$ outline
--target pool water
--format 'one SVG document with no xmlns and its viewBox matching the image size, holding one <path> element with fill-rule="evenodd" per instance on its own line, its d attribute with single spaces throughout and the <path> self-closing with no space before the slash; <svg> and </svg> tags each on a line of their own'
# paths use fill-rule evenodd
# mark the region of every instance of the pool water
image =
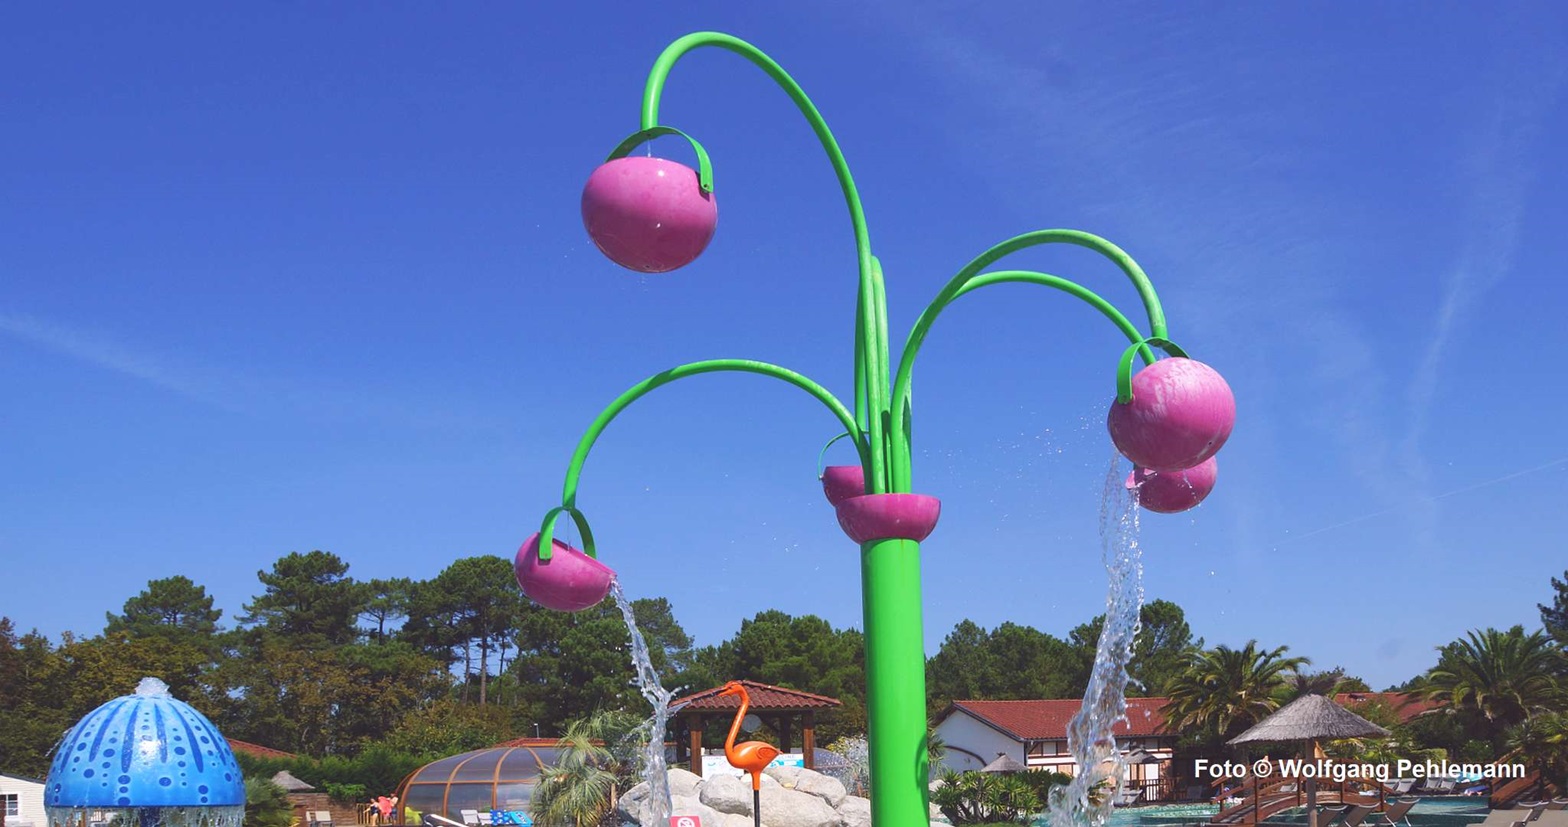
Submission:
<svg viewBox="0 0 1568 827">
<path fill-rule="evenodd" d="M 1108 823 L 1108 827 L 1168 827 L 1206 823 L 1218 810 L 1216 805 L 1205 803 L 1187 803 L 1143 806 L 1115 810 Z M 1466 797 L 1424 798 L 1410 810 L 1407 817 L 1411 827 L 1462 827 L 1483 820 L 1489 810 L 1486 798 Z M 1305 824 L 1304 808 L 1279 814 L 1271 819 L 1270 823 L 1291 824 Z"/>
</svg>

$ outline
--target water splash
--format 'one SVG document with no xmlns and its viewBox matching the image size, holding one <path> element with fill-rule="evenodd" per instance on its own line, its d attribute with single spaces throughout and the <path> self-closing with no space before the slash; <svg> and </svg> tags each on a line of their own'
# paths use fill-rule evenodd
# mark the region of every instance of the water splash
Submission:
<svg viewBox="0 0 1568 827">
<path fill-rule="evenodd" d="M 1127 671 L 1139 625 L 1143 597 L 1141 551 L 1138 541 L 1139 515 L 1136 490 L 1127 489 L 1124 482 L 1127 472 L 1119 455 L 1114 455 L 1103 486 L 1100 520 L 1102 558 L 1108 572 L 1107 609 L 1090 680 L 1081 708 L 1068 727 L 1068 745 L 1078 768 L 1071 782 L 1051 789 L 1048 818 L 1051 827 L 1104 827 L 1125 777 L 1125 757 L 1117 750 L 1112 727 L 1126 719 L 1125 689 L 1129 679 Z"/>
<path fill-rule="evenodd" d="M 611 580 L 610 592 L 621 613 L 630 633 L 635 682 L 644 698 L 652 705 L 653 715 L 639 727 L 639 737 L 644 737 L 645 745 L 640 763 L 640 772 L 649 786 L 649 796 L 644 824 L 661 825 L 667 823 L 672 809 L 665 753 L 664 737 L 670 712 L 670 703 L 673 693 L 663 687 L 652 664 L 646 642 L 636 624 L 633 609 L 617 580 Z"/>
</svg>

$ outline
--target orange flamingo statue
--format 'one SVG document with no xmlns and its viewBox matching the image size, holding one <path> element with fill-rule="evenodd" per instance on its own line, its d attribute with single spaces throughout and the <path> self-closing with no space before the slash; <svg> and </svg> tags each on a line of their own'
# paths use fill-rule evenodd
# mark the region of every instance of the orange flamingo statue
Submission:
<svg viewBox="0 0 1568 827">
<path fill-rule="evenodd" d="M 724 745 L 725 756 L 729 764 L 751 775 L 754 798 L 754 825 L 761 827 L 760 810 L 760 779 L 762 771 L 782 752 L 777 748 L 761 741 L 749 741 L 737 745 L 735 741 L 750 704 L 749 695 L 744 685 L 737 681 L 729 681 L 717 695 L 739 695 L 740 704 Z"/>
</svg>

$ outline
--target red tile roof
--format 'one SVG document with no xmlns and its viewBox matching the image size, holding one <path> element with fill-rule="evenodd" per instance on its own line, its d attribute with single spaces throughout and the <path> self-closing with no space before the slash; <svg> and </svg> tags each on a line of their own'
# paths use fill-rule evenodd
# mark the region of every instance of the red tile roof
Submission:
<svg viewBox="0 0 1568 827">
<path fill-rule="evenodd" d="M 842 702 L 833 698 L 747 680 L 742 680 L 750 699 L 750 708 L 754 711 L 777 711 L 827 709 L 840 706 Z M 721 686 L 672 700 L 670 707 L 684 706 L 688 709 L 703 711 L 732 711 L 739 708 L 740 699 L 733 695 L 718 696 L 722 690 Z"/>
<path fill-rule="evenodd" d="M 954 701 L 951 709 L 958 709 L 1019 740 L 1064 739 L 1072 717 L 1080 710 L 1082 701 L 1076 699 L 1055 700 L 1024 700 L 1002 701 L 968 700 Z M 1159 709 L 1167 702 L 1165 698 L 1128 698 L 1127 722 L 1118 723 L 1113 734 L 1123 737 L 1136 737 L 1169 734 L 1164 731 L 1165 718 Z"/>
<path fill-rule="evenodd" d="M 231 750 L 236 753 L 242 753 L 261 758 L 296 758 L 295 754 L 247 742 L 226 738 Z"/>
<path fill-rule="evenodd" d="M 1065 738 L 1068 725 L 1081 706 L 1079 699 L 1013 701 L 958 700 L 942 715 L 944 719 L 955 710 L 962 710 L 979 720 L 1018 740 L 1053 740 Z M 1173 734 L 1165 731 L 1165 718 L 1160 709 L 1167 703 L 1167 698 L 1128 698 L 1128 721 L 1117 725 L 1114 732 L 1119 737 L 1142 737 Z M 1375 701 L 1385 702 L 1398 713 L 1402 723 L 1441 705 L 1406 693 L 1340 693 L 1333 698 L 1336 702 L 1353 711 L 1359 705 Z"/>
<path fill-rule="evenodd" d="M 1419 715 L 1442 706 L 1438 702 L 1418 697 L 1412 694 L 1396 692 L 1369 693 L 1338 693 L 1334 697 L 1335 702 L 1354 712 L 1358 706 L 1375 702 L 1381 702 L 1389 706 L 1398 714 L 1400 723 L 1407 723 Z"/>
</svg>

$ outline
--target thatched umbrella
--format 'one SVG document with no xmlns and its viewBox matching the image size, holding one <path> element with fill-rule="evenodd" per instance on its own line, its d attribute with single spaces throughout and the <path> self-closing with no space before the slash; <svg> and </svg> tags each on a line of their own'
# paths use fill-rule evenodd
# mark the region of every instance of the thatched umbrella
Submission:
<svg viewBox="0 0 1568 827">
<path fill-rule="evenodd" d="M 1232 745 L 1260 742 L 1303 742 L 1304 758 L 1315 758 L 1317 742 L 1362 737 L 1389 737 L 1389 731 L 1351 712 L 1323 695 L 1309 694 L 1301 697 L 1275 712 L 1228 743 Z M 1316 796 L 1316 779 L 1305 778 L 1309 827 L 1317 827 Z"/>
<path fill-rule="evenodd" d="M 996 773 L 1015 773 L 1027 770 L 1026 766 L 1005 753 L 999 753 L 997 758 L 982 768 L 981 772 Z"/>
<path fill-rule="evenodd" d="M 314 787 L 285 770 L 277 773 L 272 777 L 272 782 L 288 793 L 315 791 Z"/>
</svg>

